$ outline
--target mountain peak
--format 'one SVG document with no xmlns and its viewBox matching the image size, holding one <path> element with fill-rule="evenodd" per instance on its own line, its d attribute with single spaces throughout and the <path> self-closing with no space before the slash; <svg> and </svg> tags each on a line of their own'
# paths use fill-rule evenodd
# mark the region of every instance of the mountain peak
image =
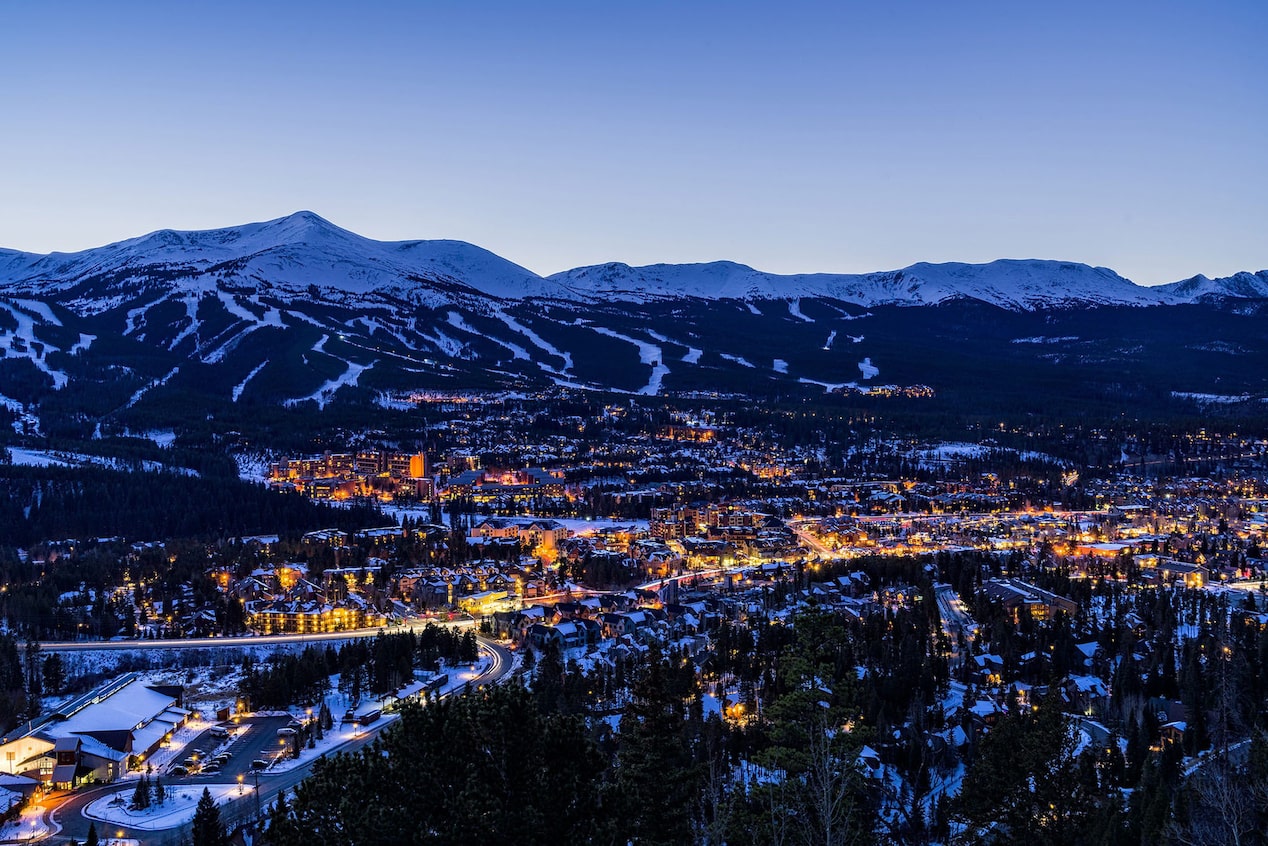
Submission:
<svg viewBox="0 0 1268 846">
<path fill-rule="evenodd" d="M 313 286 L 342 294 L 377 293 L 435 307 L 456 301 L 517 300 L 533 297 L 596 302 L 689 299 L 773 300 L 822 297 L 863 305 L 928 305 L 967 297 L 1014 311 L 1104 305 L 1152 305 L 1234 297 L 1268 298 L 1268 272 L 1242 273 L 1223 279 L 1194 278 L 1157 288 L 1138 286 L 1109 269 L 1075 262 L 1032 259 L 1001 259 L 984 264 L 920 262 L 901 269 L 865 274 L 773 274 L 731 261 L 633 266 L 618 262 L 576 268 L 544 278 L 481 247 L 455 240 L 376 241 L 339 227 L 309 209 L 267 221 L 203 231 L 164 230 L 80 253 L 40 255 L 0 250 L 0 283 L 13 293 L 66 290 L 87 284 L 103 302 L 159 284 L 192 290 L 225 285 L 241 286 L 266 285 L 303 292 Z"/>
</svg>

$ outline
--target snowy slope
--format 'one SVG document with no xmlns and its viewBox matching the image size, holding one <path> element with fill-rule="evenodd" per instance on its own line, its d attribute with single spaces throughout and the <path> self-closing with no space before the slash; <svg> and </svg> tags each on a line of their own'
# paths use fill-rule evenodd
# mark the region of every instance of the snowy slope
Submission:
<svg viewBox="0 0 1268 846">
<path fill-rule="evenodd" d="M 8 251 L 0 252 L 0 282 L 9 292 L 35 294 L 71 293 L 89 311 L 95 299 L 103 309 L 118 303 L 109 297 L 127 297 L 142 289 L 176 287 L 186 291 L 208 292 L 227 287 L 273 287 L 296 292 L 311 286 L 344 294 L 384 293 L 431 306 L 484 296 L 508 299 L 562 294 L 556 285 L 479 247 L 456 241 L 378 242 L 340 228 L 310 212 L 299 212 L 277 220 L 221 229 L 194 232 L 162 231 L 79 253 L 38 255 Z"/>
<path fill-rule="evenodd" d="M 866 306 L 934 304 L 956 298 L 971 298 L 1013 309 L 1091 305 L 1155 305 L 1166 301 L 1153 289 L 1137 285 L 1109 270 L 1075 263 L 1037 260 L 999 260 L 986 264 L 920 263 L 901 270 L 868 274 L 816 274 L 774 275 L 732 262 L 634 267 L 622 264 L 608 264 L 574 269 L 549 277 L 584 297 L 633 300 L 690 298 L 709 299 L 733 298 L 742 300 L 829 297 Z"/>
<path fill-rule="evenodd" d="M 864 274 L 771 274 L 732 262 L 634 267 L 616 263 L 577 268 L 544 278 L 479 247 L 453 240 L 382 242 L 359 236 L 306 211 L 272 221 L 198 232 L 165 230 L 83 252 L 42 255 L 0 249 L 0 295 L 50 297 L 80 314 L 95 314 L 144 298 L 251 292 L 352 304 L 389 299 L 434 308 L 458 304 L 488 313 L 502 303 L 541 298 L 574 303 L 639 302 L 672 299 L 786 300 L 788 314 L 809 321 L 798 300 L 827 297 L 868 307 L 883 305 L 919 306 L 968 297 L 1017 311 L 1107 305 L 1147 306 L 1223 297 L 1268 297 L 1268 271 L 1213 280 L 1200 277 L 1153 288 L 1136 285 L 1110 270 L 1078 263 L 1040 260 L 998 260 L 986 264 L 920 263 L 898 270 Z"/>
<path fill-rule="evenodd" d="M 1198 275 L 1185 280 L 1160 286 L 1156 289 L 1170 299 L 1177 302 L 1195 302 L 1215 298 L 1255 298 L 1268 299 L 1268 270 L 1262 270 L 1256 273 L 1242 272 L 1229 277 L 1210 279 L 1203 275 Z"/>
</svg>

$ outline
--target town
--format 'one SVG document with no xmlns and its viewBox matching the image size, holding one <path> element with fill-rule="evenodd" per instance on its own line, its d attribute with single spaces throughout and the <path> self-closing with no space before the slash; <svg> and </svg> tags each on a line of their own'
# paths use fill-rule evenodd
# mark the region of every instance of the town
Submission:
<svg viewBox="0 0 1268 846">
<path fill-rule="evenodd" d="M 998 820 L 1000 812 L 965 799 L 1000 763 L 999 740 L 1019 721 L 1061 717 L 1069 737 L 1044 752 L 1092 768 L 1094 803 L 1067 810 L 1061 825 L 1087 825 L 1091 810 L 1148 837 L 1151 823 L 1139 801 L 1112 809 L 1101 800 L 1144 779 L 1157 797 L 1213 761 L 1257 754 L 1262 645 L 1268 641 L 1268 440 L 1204 431 L 1149 441 L 1135 433 L 1116 440 L 1107 464 L 1081 464 L 1062 447 L 1087 436 L 996 427 L 972 441 L 922 440 L 875 431 L 869 423 L 670 406 L 574 405 L 575 415 L 560 415 L 554 402 L 477 397 L 443 405 L 444 422 L 427 427 L 430 443 L 403 452 L 360 442 L 355 448 L 242 462 L 278 493 L 376 509 L 364 525 L 204 539 L 106 537 L 49 539 L 15 550 L 3 603 L 16 670 L 4 768 L 12 820 L 42 819 L 42 803 L 73 808 L 85 785 L 143 781 L 184 797 L 183 811 L 133 786 L 124 805 L 82 817 L 133 830 L 165 806 L 175 833 L 192 824 L 195 785 L 210 784 L 226 821 L 247 826 L 315 767 L 326 749 L 360 748 L 419 702 L 434 702 L 492 682 L 528 685 L 545 709 L 584 716 L 605 738 L 632 700 L 631 684 L 665 661 L 703 725 L 713 718 L 728 738 L 721 751 L 741 780 L 797 765 L 778 739 L 794 690 L 812 693 L 840 727 L 859 780 L 855 813 L 873 814 L 875 835 L 896 842 L 942 842 Z M 103 682 L 93 643 L 104 638 L 136 667 Z M 681 813 L 724 830 L 742 820 L 747 795 L 726 808 Z M 828 663 L 797 683 L 787 676 L 797 659 Z M 799 637 L 805 630 L 836 644 L 830 659 Z M 1019 809 L 1053 783 L 1014 787 Z M 32 616 L 47 584 L 69 585 Z"/>
</svg>

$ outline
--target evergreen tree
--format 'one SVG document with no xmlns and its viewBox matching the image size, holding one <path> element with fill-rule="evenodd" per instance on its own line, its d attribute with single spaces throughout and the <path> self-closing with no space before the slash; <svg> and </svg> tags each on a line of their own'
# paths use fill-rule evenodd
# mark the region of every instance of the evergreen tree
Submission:
<svg viewBox="0 0 1268 846">
<path fill-rule="evenodd" d="M 161 777 L 156 776 L 153 787 L 154 799 L 154 804 L 161 805 L 166 801 L 166 789 L 162 782 Z"/>
<path fill-rule="evenodd" d="M 211 796 L 208 788 L 204 788 L 203 794 L 197 803 L 192 823 L 191 834 L 192 846 L 226 846 L 227 838 L 224 826 L 221 820 L 219 810 Z"/>
<path fill-rule="evenodd" d="M 144 774 L 137 780 L 137 784 L 132 797 L 131 803 L 133 807 L 139 810 L 143 810 L 149 807 L 150 803 L 150 788 L 148 779 Z"/>
<path fill-rule="evenodd" d="M 65 672 L 63 659 L 59 653 L 50 653 L 43 661 L 43 674 L 44 686 L 48 693 L 54 696 L 59 695 L 65 682 Z"/>
<path fill-rule="evenodd" d="M 692 834 L 691 823 L 695 776 L 690 751 L 685 741 L 682 696 L 675 697 L 668 688 L 666 662 L 653 655 L 651 661 L 632 689 L 632 700 L 621 719 L 615 798 L 621 810 L 622 837 L 641 844 L 678 844 L 690 842 Z"/>
<path fill-rule="evenodd" d="M 84 846 L 100 846 L 98 834 L 94 823 L 90 821 L 90 825 Z"/>
</svg>

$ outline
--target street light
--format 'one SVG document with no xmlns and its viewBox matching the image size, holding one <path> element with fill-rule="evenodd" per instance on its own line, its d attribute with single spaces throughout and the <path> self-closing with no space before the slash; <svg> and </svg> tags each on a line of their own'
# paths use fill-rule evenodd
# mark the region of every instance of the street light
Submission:
<svg viewBox="0 0 1268 846">
<path fill-rule="evenodd" d="M 238 792 L 239 796 L 243 795 L 243 790 L 244 774 L 237 774 Z"/>
</svg>

